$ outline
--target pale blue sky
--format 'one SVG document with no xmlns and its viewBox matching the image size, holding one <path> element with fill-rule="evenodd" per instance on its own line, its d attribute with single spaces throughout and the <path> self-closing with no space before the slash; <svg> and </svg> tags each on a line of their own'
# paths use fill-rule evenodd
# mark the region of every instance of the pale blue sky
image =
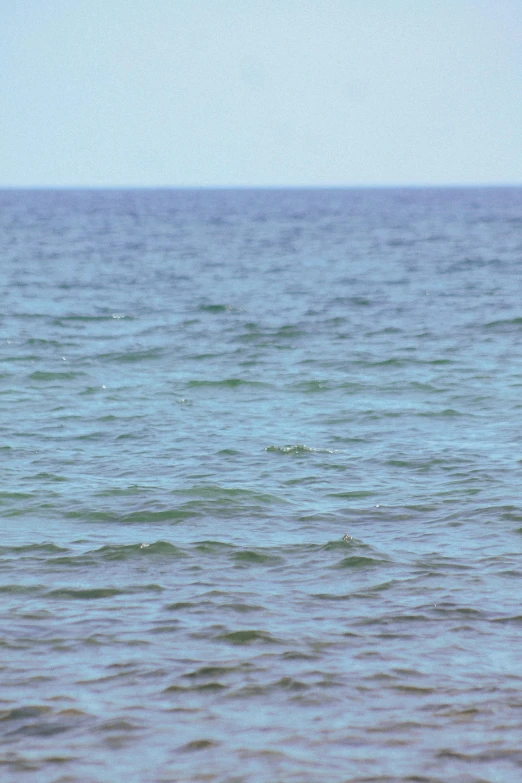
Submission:
<svg viewBox="0 0 522 783">
<path fill-rule="evenodd" d="M 0 0 L 0 186 L 256 186 L 522 183 L 522 0 Z"/>
</svg>

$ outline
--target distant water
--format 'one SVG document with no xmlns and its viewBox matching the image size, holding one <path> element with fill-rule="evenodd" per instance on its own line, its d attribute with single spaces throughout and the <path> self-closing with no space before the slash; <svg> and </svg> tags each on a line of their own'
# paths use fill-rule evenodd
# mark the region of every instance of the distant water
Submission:
<svg viewBox="0 0 522 783">
<path fill-rule="evenodd" d="M 2 308 L 0 369 L 1 441 L 0 636 L 0 779 L 12 783 L 407 783 L 514 783 L 522 776 L 522 188 L 288 191 L 4 191 L 0 193 Z"/>
</svg>

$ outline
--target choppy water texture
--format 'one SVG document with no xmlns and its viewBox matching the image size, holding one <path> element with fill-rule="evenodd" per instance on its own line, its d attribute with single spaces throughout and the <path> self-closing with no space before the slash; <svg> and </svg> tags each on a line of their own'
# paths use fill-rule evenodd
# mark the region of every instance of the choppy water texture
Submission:
<svg viewBox="0 0 522 783">
<path fill-rule="evenodd" d="M 522 531 L 522 189 L 472 190 L 0 192 L 2 296 L 0 384 L 2 469 L 0 563 L 1 624 L 0 775 L 4 781 L 49 783 L 200 783 L 512 783 L 522 777 L 521 557 Z"/>
</svg>

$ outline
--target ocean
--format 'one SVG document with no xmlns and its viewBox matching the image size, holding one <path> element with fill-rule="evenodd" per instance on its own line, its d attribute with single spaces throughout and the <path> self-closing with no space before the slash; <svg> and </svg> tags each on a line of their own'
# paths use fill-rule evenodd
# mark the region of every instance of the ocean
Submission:
<svg viewBox="0 0 522 783">
<path fill-rule="evenodd" d="M 522 777 L 522 301 L 522 188 L 254 190 L 4 190 L 0 192 L 1 336 L 0 779 L 10 783 L 512 783 Z"/>
</svg>

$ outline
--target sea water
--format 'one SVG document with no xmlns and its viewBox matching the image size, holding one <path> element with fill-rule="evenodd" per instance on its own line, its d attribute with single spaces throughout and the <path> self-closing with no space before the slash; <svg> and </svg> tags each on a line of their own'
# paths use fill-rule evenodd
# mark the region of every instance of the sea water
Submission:
<svg viewBox="0 0 522 783">
<path fill-rule="evenodd" d="M 5 191 L 0 192 L 2 311 L 0 340 L 1 472 L 0 605 L 0 778 L 15 783 L 215 783 L 512 783 L 522 776 L 522 188 L 470 189 Z"/>
</svg>

